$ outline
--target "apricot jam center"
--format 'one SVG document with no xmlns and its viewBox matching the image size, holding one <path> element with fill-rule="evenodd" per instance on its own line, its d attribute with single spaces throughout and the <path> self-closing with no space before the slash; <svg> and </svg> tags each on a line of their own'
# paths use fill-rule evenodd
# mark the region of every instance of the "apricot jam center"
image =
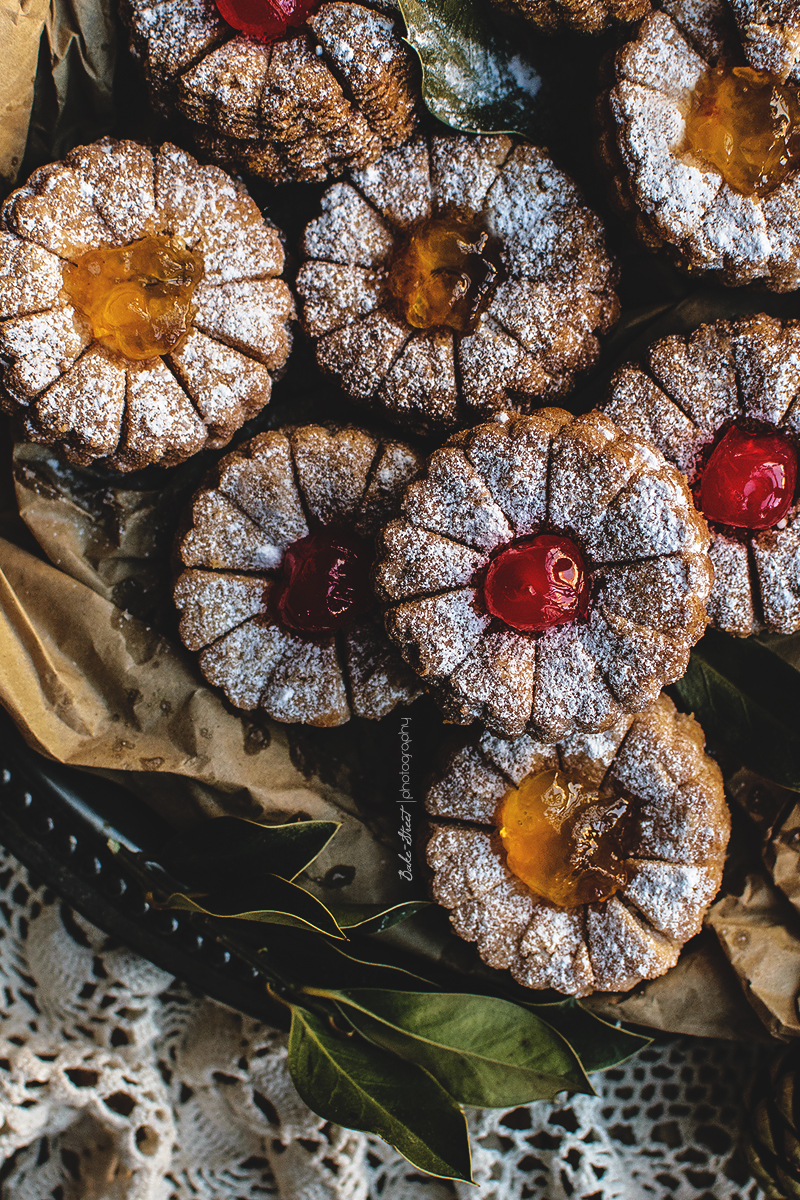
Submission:
<svg viewBox="0 0 800 1200">
<path fill-rule="evenodd" d="M 627 859 L 634 848 L 634 824 L 625 798 L 609 792 L 599 794 L 571 781 L 558 769 L 526 777 L 518 789 L 511 789 L 504 797 L 498 810 L 497 822 L 509 869 L 537 895 L 561 908 L 603 901 L 615 893 L 628 879 Z"/>
<path fill-rule="evenodd" d="M 472 330 L 489 303 L 502 274 L 499 246 L 477 219 L 468 220 L 453 216 L 437 216 L 423 221 L 413 229 L 390 266 L 389 287 L 399 315 L 415 328 L 426 329 L 445 326 L 462 333 Z"/>
<path fill-rule="evenodd" d="M 331 635 L 374 606 L 374 598 L 370 584 L 370 572 L 374 555 L 372 543 L 347 530 L 330 525 L 293 543 L 286 550 L 283 563 L 283 576 L 277 587 L 277 612 L 282 623 L 295 632 L 314 635 Z"/>
<path fill-rule="evenodd" d="M 202 254 L 187 249 L 179 239 L 158 234 L 122 247 L 91 250 L 63 268 L 64 291 L 73 304 L 89 320 L 95 339 L 132 360 L 143 360 L 173 351 L 186 336 L 192 316 L 191 297 L 203 273 Z"/>
<path fill-rule="evenodd" d="M 746 195 L 764 195 L 777 188 L 800 163 L 800 88 L 779 83 L 772 75 L 741 66 L 731 68 L 721 65 L 706 73 L 694 90 L 686 125 L 687 147 L 720 171 L 729 186 Z"/>
</svg>

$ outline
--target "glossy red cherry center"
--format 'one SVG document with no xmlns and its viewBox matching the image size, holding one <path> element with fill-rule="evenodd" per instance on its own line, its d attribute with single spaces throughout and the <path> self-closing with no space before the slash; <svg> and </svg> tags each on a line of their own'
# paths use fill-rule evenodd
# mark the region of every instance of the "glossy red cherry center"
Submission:
<svg viewBox="0 0 800 1200">
<path fill-rule="evenodd" d="M 522 632 L 536 632 L 573 621 L 577 617 L 586 615 L 589 601 L 589 584 L 583 558 L 576 544 L 564 536 L 542 534 L 521 539 L 505 547 L 490 564 L 484 586 L 484 599 L 489 612 L 511 627 Z"/>
<path fill-rule="evenodd" d="M 755 530 L 770 528 L 780 522 L 789 510 L 794 497 L 797 475 L 797 452 L 791 439 L 779 433 L 751 432 L 733 425 L 723 436 L 712 452 L 702 472 L 698 493 L 699 505 L 707 519 L 721 524 Z"/>
<path fill-rule="evenodd" d="M 331 525 L 292 544 L 285 552 L 282 579 L 277 586 L 277 613 L 283 624 L 293 631 L 306 634 L 333 634 L 372 607 L 374 601 L 370 583 L 370 571 L 374 555 L 373 544 L 353 533 Z"/>
<path fill-rule="evenodd" d="M 289 28 L 303 25 L 311 14 L 318 6 L 320 0 L 216 0 L 217 7 L 224 20 L 235 29 L 249 35 L 274 40 L 283 36 Z"/>
</svg>

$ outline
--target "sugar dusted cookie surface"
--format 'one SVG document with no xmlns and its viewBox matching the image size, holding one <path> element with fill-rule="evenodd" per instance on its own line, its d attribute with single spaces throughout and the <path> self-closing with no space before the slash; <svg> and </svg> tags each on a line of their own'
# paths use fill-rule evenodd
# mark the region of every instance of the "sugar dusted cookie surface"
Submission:
<svg viewBox="0 0 800 1200">
<path fill-rule="evenodd" d="M 224 446 L 238 428 L 269 402 L 273 375 L 285 365 L 289 352 L 293 299 L 282 278 L 283 252 L 277 231 L 268 225 L 243 187 L 216 167 L 200 166 L 190 155 L 168 143 L 156 151 L 133 142 L 107 139 L 73 150 L 64 161 L 40 169 L 4 203 L 0 223 L 0 405 L 20 422 L 29 439 L 54 446 L 80 466 L 96 461 L 120 471 L 181 462 L 202 448 Z M 156 280 L 126 299 L 138 271 L 136 257 L 143 246 L 150 271 L 186 271 L 184 259 L 193 264 L 181 325 L 174 338 L 145 340 L 146 350 L 130 358 L 118 348 L 133 343 L 107 334 L 123 328 Z M 100 327 L 92 305 L 82 304 L 81 268 L 100 277 L 104 255 L 112 279 L 107 303 L 98 309 L 111 319 Z M 151 335 L 165 316 L 159 309 L 150 328 Z M 187 292 L 186 279 L 176 281 Z"/>
<path fill-rule="evenodd" d="M 613 22 L 627 22 L 643 18 L 651 9 L 650 0 L 495 0 L 498 4 L 509 12 L 523 16 L 545 31 L 554 32 L 568 29 L 584 33 L 595 33 L 605 28 Z"/>
<path fill-rule="evenodd" d="M 303 302 L 302 319 L 322 368 L 338 377 L 352 399 L 422 432 L 445 429 L 500 408 L 528 408 L 538 400 L 568 393 L 578 373 L 593 364 L 600 352 L 598 336 L 615 321 L 620 307 L 614 289 L 616 270 L 606 249 L 602 222 L 543 150 L 507 137 L 436 136 L 416 139 L 335 185 L 322 198 L 322 215 L 306 227 L 303 249 L 307 260 L 298 273 L 297 290 Z"/>
<path fill-rule="evenodd" d="M 222 459 L 211 480 L 196 494 L 178 550 L 182 569 L 173 594 L 181 612 L 180 633 L 187 648 L 198 653 L 202 672 L 238 709 L 262 709 L 275 720 L 325 726 L 344 724 L 352 715 L 377 719 L 419 694 L 419 685 L 385 635 L 368 581 L 377 528 L 396 513 L 404 486 L 419 472 L 419 457 L 404 443 L 377 438 L 363 430 L 312 425 L 262 433 Z"/>
<path fill-rule="evenodd" d="M 130 29 L 132 52 L 144 71 L 157 105 L 166 113 L 175 110 L 186 119 L 199 151 L 228 168 L 264 177 L 272 182 L 319 181 L 372 161 L 385 149 L 405 142 L 417 125 L 418 66 L 404 40 L 397 6 L 377 0 L 349 4 L 331 0 L 316 4 L 306 23 L 272 42 L 237 31 L 225 22 L 213 0 L 123 0 L 122 14 Z"/>
<path fill-rule="evenodd" d="M 557 741 L 575 731 L 598 731 L 612 726 L 624 712 L 639 711 L 655 701 L 663 686 L 684 674 L 690 649 L 706 628 L 705 602 L 712 583 L 708 531 L 680 472 L 647 442 L 631 436 L 598 412 L 576 417 L 560 409 L 542 409 L 529 416 L 503 416 L 455 436 L 431 455 L 424 475 L 407 488 L 399 516 L 383 529 L 375 575 L 375 588 L 384 604 L 387 632 L 453 722 L 465 724 L 477 719 L 505 738 L 529 733 L 543 741 Z M 548 586 L 560 591 L 563 601 L 552 619 L 527 625 L 517 617 L 517 602 L 532 583 L 529 560 L 508 571 L 505 586 L 512 608 L 487 596 L 493 568 L 509 552 L 545 535 L 555 538 Z"/>
<path fill-rule="evenodd" d="M 790 77 L 797 81 L 800 77 L 800 6 L 796 0 L 729 0 L 740 30 L 745 53 L 750 64 L 756 69 L 767 71 L 783 79 Z"/>
<path fill-rule="evenodd" d="M 796 123 L 789 128 L 780 113 L 797 107 L 782 94 L 780 80 L 752 75 L 752 69 L 733 66 L 742 60 L 742 43 L 729 7 L 720 0 L 664 0 L 662 6 L 643 21 L 634 38 L 615 55 L 616 81 L 607 98 L 602 155 L 613 177 L 615 201 L 634 221 L 638 234 L 651 247 L 665 249 L 679 264 L 694 273 L 708 273 L 731 287 L 754 283 L 781 292 L 800 287 L 800 169 L 770 173 L 768 152 L 775 140 L 785 138 L 787 147 L 797 144 Z M 746 157 L 754 133 L 764 144 L 764 174 L 753 191 L 735 173 L 726 179 L 726 172 L 690 138 L 691 118 L 708 87 L 709 74 L 716 70 L 751 72 L 748 80 L 739 79 L 743 99 L 733 105 L 741 119 L 750 100 L 767 99 L 753 129 L 747 119 L 718 130 L 712 140 L 731 147 L 734 158 L 740 145 Z M 772 118 L 773 130 L 759 127 Z"/>
<path fill-rule="evenodd" d="M 528 735 L 510 741 L 485 733 L 461 744 L 438 769 L 425 803 L 435 822 L 426 850 L 434 898 L 448 909 L 455 933 L 476 944 L 482 959 L 493 968 L 509 969 L 517 982 L 532 988 L 551 988 L 576 996 L 595 991 L 624 991 L 673 967 L 684 943 L 700 930 L 704 914 L 719 889 L 730 824 L 720 770 L 704 752 L 704 734 L 693 718 L 679 714 L 665 695 L 644 713 L 624 717 L 601 735 L 573 735 L 556 745 L 539 743 Z M 615 796 L 629 823 L 623 868 L 611 893 L 591 903 L 557 905 L 540 896 L 511 871 L 497 825 L 501 803 L 529 780 L 557 768 L 576 790 Z"/>
<path fill-rule="evenodd" d="M 603 410 L 632 436 L 650 439 L 686 475 L 701 506 L 705 504 L 712 537 L 709 551 L 716 577 L 707 608 L 713 625 L 742 637 L 763 630 L 790 634 L 800 629 L 800 506 L 796 475 L 800 430 L 800 323 L 759 315 L 701 326 L 687 337 L 671 336 L 650 346 L 645 364 L 624 366 L 612 381 Z M 766 502 L 780 499 L 780 505 L 759 520 L 741 504 L 744 490 Z M 724 475 L 714 468 L 721 455 L 728 465 Z M 742 463 L 742 447 L 748 451 L 748 460 Z"/>
</svg>

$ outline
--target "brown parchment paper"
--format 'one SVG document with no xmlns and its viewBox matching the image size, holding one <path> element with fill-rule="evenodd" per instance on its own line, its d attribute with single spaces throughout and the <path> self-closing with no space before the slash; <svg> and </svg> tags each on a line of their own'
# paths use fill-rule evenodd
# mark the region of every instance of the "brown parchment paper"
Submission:
<svg viewBox="0 0 800 1200">
<path fill-rule="evenodd" d="M 20 525 L 0 546 L 0 698 L 33 746 L 60 761 L 112 774 L 177 824 L 224 811 L 282 821 L 300 814 L 343 821 L 342 829 L 314 870 L 318 884 L 329 865 L 353 865 L 356 876 L 335 898 L 373 902 L 400 899 L 395 845 L 390 827 L 370 819 L 334 775 L 299 769 L 290 729 L 232 709 L 201 677 L 191 656 L 179 644 L 170 593 L 172 540 L 179 512 L 210 463 L 202 456 L 181 468 L 152 474 L 136 487 L 102 473 L 72 469 L 44 446 L 16 444 L 12 460 Z M 594 996 L 585 1003 L 600 1015 L 658 1029 L 695 1035 L 745 1039 L 800 1033 L 794 1005 L 800 977 L 800 941 L 793 943 L 755 885 L 740 895 L 727 895 L 715 905 L 714 927 L 689 944 L 672 972 L 623 996 Z M 450 934 L 440 910 L 431 910 L 428 919 L 397 926 L 386 940 L 423 956 L 469 970 L 470 947 Z M 786 799 L 781 794 L 771 799 L 766 833 L 771 836 Z M 740 952 L 742 921 L 757 948 L 750 957 Z M 740 787 L 744 805 L 757 793 L 749 776 Z M 789 948 L 792 965 L 779 967 Z M 31 541 L 23 546 L 19 527 Z"/>
<path fill-rule="evenodd" d="M 30 121 L 41 34 L 49 7 L 49 0 L 0 0 L 0 196 L 13 187 L 24 155 Z"/>
</svg>

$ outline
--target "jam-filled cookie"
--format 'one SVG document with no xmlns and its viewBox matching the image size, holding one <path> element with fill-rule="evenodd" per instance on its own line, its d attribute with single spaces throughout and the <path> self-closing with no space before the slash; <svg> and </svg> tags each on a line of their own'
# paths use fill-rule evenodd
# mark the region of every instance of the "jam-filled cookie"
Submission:
<svg viewBox="0 0 800 1200">
<path fill-rule="evenodd" d="M 606 250 L 602 222 L 583 202 L 574 184 L 557 169 L 543 150 L 507 137 L 443 136 L 417 139 L 332 187 L 323 198 L 323 214 L 308 226 L 303 240 L 307 260 L 297 276 L 305 330 L 314 341 L 319 365 L 337 376 L 352 399 L 381 410 L 394 420 L 422 430 L 450 427 L 497 408 L 529 408 L 534 400 L 566 394 L 579 371 L 593 364 L 599 353 L 598 333 L 606 330 L 618 315 L 614 268 Z"/>
<path fill-rule="evenodd" d="M 386 637 L 370 584 L 377 528 L 397 512 L 403 489 L 421 468 L 416 454 L 404 443 L 379 439 L 363 430 L 313 425 L 260 434 L 221 460 L 211 480 L 195 495 L 177 551 L 183 568 L 173 594 L 181 613 L 180 634 L 188 649 L 199 652 L 200 667 L 210 683 L 221 688 L 232 704 L 244 710 L 262 709 L 275 720 L 323 726 L 341 725 L 353 715 L 379 719 L 399 704 L 416 699 L 420 687 Z"/>
<path fill-rule="evenodd" d="M 441 705 L 448 720 L 464 724 L 478 718 L 497 734 L 511 738 L 527 732 L 543 741 L 556 741 L 573 732 L 608 729 L 624 712 L 641 711 L 685 671 L 690 649 L 706 628 L 705 600 L 712 584 L 707 528 L 679 470 L 648 444 L 634 439 L 597 411 L 579 417 L 551 407 L 528 416 L 504 416 L 457 435 L 430 457 L 424 476 L 407 488 L 400 515 L 383 530 L 375 577 L 376 590 L 386 606 L 386 630 Z"/>
<path fill-rule="evenodd" d="M 644 17 L 651 9 L 651 0 L 494 0 L 506 11 L 524 16 L 545 31 L 554 32 L 566 29 L 587 33 L 596 33 L 615 21 L 629 22 Z"/>
<path fill-rule="evenodd" d="M 769 72 L 782 80 L 792 76 L 798 81 L 800 57 L 800 5 L 797 0 L 729 0 L 741 32 L 745 54 L 750 64 L 758 70 Z"/>
<path fill-rule="evenodd" d="M 606 124 L 602 154 L 614 175 L 617 201 L 634 218 L 639 235 L 653 248 L 665 248 L 680 265 L 694 272 L 709 272 L 729 286 L 756 282 L 778 292 L 800 288 L 800 89 L 742 63 L 742 47 L 729 11 L 717 0 L 664 0 L 663 9 L 646 18 L 635 38 L 616 54 L 616 82 L 604 104 Z"/>
<path fill-rule="evenodd" d="M 293 5 L 252 0 L 123 0 L 122 13 L 131 30 L 131 50 L 142 66 L 157 105 L 166 112 L 177 110 L 186 120 L 199 149 L 222 164 L 275 182 L 323 180 L 353 166 L 361 166 L 410 137 L 416 125 L 419 102 L 418 66 L 403 39 L 399 11 L 391 1 L 363 0 L 359 3 L 303 0 Z"/>
<path fill-rule="evenodd" d="M 507 741 L 484 732 L 454 751 L 438 771 L 425 800 L 436 824 L 426 848 L 434 898 L 448 908 L 455 933 L 476 944 L 482 959 L 493 968 L 508 969 L 520 984 L 578 995 L 599 991 L 624 991 L 673 967 L 684 943 L 699 931 L 705 912 L 719 889 L 730 826 L 721 772 L 704 751 L 704 733 L 692 717 L 679 714 L 665 695 L 643 714 L 624 717 L 603 734 L 574 736 L 555 745 L 543 745 L 526 736 Z"/>
<path fill-rule="evenodd" d="M 202 167 L 185 152 L 167 143 L 157 151 L 130 141 L 105 140 L 73 150 L 65 160 L 40 169 L 7 200 L 0 215 L 0 406 L 15 417 L 30 440 L 53 445 L 81 466 L 97 460 L 119 471 L 179 463 L 203 448 L 221 446 L 269 401 L 273 374 L 285 365 L 290 349 L 289 323 L 294 314 L 292 296 L 282 279 L 283 250 L 276 230 L 266 224 L 246 190 L 216 167 Z"/>
<path fill-rule="evenodd" d="M 602 409 L 619 425 L 634 436 L 649 439 L 684 472 L 711 530 L 710 556 L 716 576 L 707 607 L 712 623 L 728 632 L 744 636 L 764 629 L 785 634 L 800 630 L 800 499 L 797 476 L 800 436 L 800 323 L 759 315 L 701 326 L 688 337 L 672 336 L 651 345 L 644 365 L 625 365 L 614 378 Z"/>
</svg>

